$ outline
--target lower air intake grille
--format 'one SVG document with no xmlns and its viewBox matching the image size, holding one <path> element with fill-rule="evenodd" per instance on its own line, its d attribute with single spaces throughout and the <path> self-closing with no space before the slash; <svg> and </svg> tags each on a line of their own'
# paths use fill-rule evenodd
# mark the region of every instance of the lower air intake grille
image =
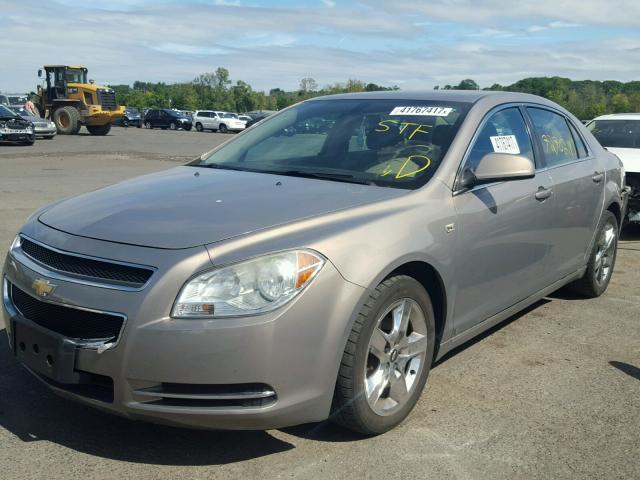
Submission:
<svg viewBox="0 0 640 480">
<path fill-rule="evenodd" d="M 85 340 L 114 340 L 119 337 L 124 321 L 124 317 L 110 314 L 88 311 L 66 306 L 44 302 L 36 299 L 10 283 L 10 292 L 12 303 L 23 316 L 42 327 L 72 339 Z"/>
</svg>

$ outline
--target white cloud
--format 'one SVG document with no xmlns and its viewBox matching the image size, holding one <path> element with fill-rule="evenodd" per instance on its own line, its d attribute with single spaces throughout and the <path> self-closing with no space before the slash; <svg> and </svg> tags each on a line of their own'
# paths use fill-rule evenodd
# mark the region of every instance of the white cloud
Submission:
<svg viewBox="0 0 640 480">
<path fill-rule="evenodd" d="M 196 5 L 145 1 L 141 4 L 125 0 L 114 2 L 109 10 L 77 8 L 72 15 L 62 16 L 52 22 L 38 0 L 4 3 L 0 0 L 0 32 L 4 52 L 21 52 L 3 55 L 0 90 L 26 91 L 35 89 L 37 67 L 54 62 L 87 65 L 92 78 L 101 83 L 131 83 L 136 80 L 169 82 L 188 81 L 219 66 L 228 67 L 234 80 L 243 79 L 259 89 L 297 89 L 300 78 L 311 76 L 321 85 L 357 78 L 370 82 L 401 85 L 405 89 L 430 89 L 434 84 L 457 83 L 463 78 L 472 78 L 485 87 L 497 83 L 507 84 L 527 76 L 556 75 L 577 78 L 630 80 L 636 78 L 640 36 L 623 34 L 581 42 L 556 42 L 552 48 L 529 46 L 524 41 L 534 33 L 553 29 L 572 28 L 587 24 L 587 12 L 593 12 L 594 0 L 582 0 L 585 11 L 565 19 L 564 6 L 555 0 L 556 10 L 541 8 L 552 4 L 549 0 L 517 3 L 507 8 L 496 0 L 433 0 L 428 6 L 393 2 L 393 9 L 371 7 L 378 0 L 361 0 L 367 5 L 325 7 L 320 1 L 315 7 L 240 7 L 216 6 L 211 2 Z M 467 28 L 443 41 L 434 31 L 438 28 L 454 32 L 456 13 L 468 19 L 479 30 L 466 37 Z M 513 15 L 521 15 L 519 22 L 499 22 Z M 528 4 L 536 14 L 527 14 L 522 4 Z M 612 8 L 621 4 L 620 0 L 609 0 Z M 639 3 L 627 13 L 640 12 Z M 516 37 L 508 42 L 498 39 Z"/>
<path fill-rule="evenodd" d="M 333 0 L 322 0 L 322 4 L 323 2 L 327 7 L 332 8 L 333 8 L 336 6 L 336 2 Z"/>
</svg>

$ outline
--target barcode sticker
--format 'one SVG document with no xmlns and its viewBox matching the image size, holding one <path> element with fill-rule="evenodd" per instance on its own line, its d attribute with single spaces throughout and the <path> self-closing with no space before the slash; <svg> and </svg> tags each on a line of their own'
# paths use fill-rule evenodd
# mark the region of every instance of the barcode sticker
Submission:
<svg viewBox="0 0 640 480">
<path fill-rule="evenodd" d="M 489 136 L 494 150 L 494 152 L 500 153 L 515 154 L 520 154 L 519 146 L 515 135 L 503 135 L 499 136 Z"/>
<path fill-rule="evenodd" d="M 409 115 L 432 116 L 448 116 L 454 109 L 450 107 L 426 106 L 396 106 L 390 113 L 390 115 Z"/>
</svg>

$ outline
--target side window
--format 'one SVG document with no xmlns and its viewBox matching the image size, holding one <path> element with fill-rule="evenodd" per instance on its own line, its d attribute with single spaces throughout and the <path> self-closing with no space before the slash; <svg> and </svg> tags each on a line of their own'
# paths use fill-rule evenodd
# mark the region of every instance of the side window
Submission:
<svg viewBox="0 0 640 480">
<path fill-rule="evenodd" d="M 582 137 L 578 132 L 575 126 L 569 121 L 568 122 L 569 126 L 574 139 L 575 144 L 577 148 L 577 153 L 579 158 L 586 158 L 588 155 L 588 151 Z"/>
<path fill-rule="evenodd" d="M 520 111 L 516 106 L 495 112 L 485 123 L 472 148 L 466 162 L 465 168 L 470 168 L 473 172 L 482 158 L 489 153 L 505 153 L 521 155 L 530 158 L 533 162 L 534 158 L 532 143 L 527 130 L 524 120 Z"/>
<path fill-rule="evenodd" d="M 528 107 L 527 110 L 531 118 L 537 136 L 543 149 L 547 166 L 556 166 L 576 160 L 578 157 L 574 140 L 567 123 L 563 116 L 541 108 Z"/>
</svg>

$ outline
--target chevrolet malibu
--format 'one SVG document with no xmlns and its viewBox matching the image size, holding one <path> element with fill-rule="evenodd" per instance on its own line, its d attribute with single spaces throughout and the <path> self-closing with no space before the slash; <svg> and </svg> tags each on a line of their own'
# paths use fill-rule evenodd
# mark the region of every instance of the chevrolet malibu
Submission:
<svg viewBox="0 0 640 480">
<path fill-rule="evenodd" d="M 605 292 L 613 271 L 620 223 L 625 210 L 626 192 L 620 160 L 605 150 L 575 117 L 554 103 L 532 95 L 482 92 L 383 92 L 322 97 L 303 102 L 274 115 L 189 164 L 60 201 L 34 213 L 16 236 L 3 268 L 3 311 L 9 342 L 17 360 L 60 395 L 131 418 L 198 428 L 265 429 L 330 419 L 366 435 L 386 432 L 407 417 L 421 395 L 434 360 L 566 284 L 584 296 L 596 297 Z"/>
</svg>

